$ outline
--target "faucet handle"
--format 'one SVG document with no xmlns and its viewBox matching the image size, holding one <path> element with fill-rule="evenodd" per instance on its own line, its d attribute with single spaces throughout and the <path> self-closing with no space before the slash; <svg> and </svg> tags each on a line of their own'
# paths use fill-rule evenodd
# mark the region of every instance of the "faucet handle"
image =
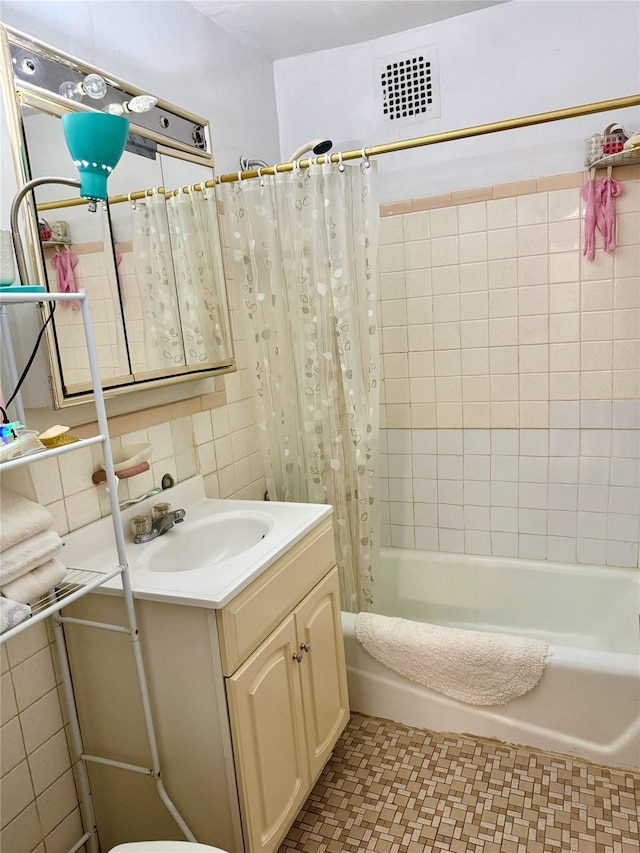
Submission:
<svg viewBox="0 0 640 853">
<path fill-rule="evenodd" d="M 152 507 L 152 519 L 160 519 L 168 515 L 171 510 L 171 504 L 167 502 L 163 502 L 157 504 Z"/>
</svg>

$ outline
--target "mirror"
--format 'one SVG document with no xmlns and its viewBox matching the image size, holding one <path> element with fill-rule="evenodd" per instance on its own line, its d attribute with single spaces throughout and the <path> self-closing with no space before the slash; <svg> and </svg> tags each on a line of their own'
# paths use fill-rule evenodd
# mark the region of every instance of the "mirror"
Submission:
<svg viewBox="0 0 640 853">
<path fill-rule="evenodd" d="M 47 185 L 37 188 L 29 205 L 28 246 L 32 279 L 52 291 L 82 289 L 88 291 L 102 381 L 108 397 L 137 388 L 202 378 L 236 369 L 222 263 L 222 254 L 207 121 L 159 100 L 143 113 L 125 112 L 131 123 L 126 150 L 108 181 L 109 200 L 90 213 L 89 205 L 66 187 Z M 79 177 L 64 142 L 60 116 L 89 108 L 120 112 L 132 98 L 143 94 L 137 87 L 8 28 L 3 33 L 11 60 L 10 74 L 4 67 L 5 102 L 15 162 L 19 164 L 19 182 L 48 175 Z M 72 303 L 59 303 L 47 331 L 55 408 L 83 402 L 90 392 L 89 367 L 80 313 Z M 83 81 L 90 72 L 100 74 L 107 90 L 96 100 L 85 96 Z M 13 82 L 11 93 L 7 93 L 6 79 Z"/>
</svg>

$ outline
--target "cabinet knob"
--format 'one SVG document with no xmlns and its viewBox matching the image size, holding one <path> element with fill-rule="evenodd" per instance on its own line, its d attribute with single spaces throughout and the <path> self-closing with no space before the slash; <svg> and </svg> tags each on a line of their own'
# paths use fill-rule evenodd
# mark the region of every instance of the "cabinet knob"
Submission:
<svg viewBox="0 0 640 853">
<path fill-rule="evenodd" d="M 308 653 L 310 650 L 310 644 L 308 643 L 301 643 L 300 646 L 300 650 Z"/>
<path fill-rule="evenodd" d="M 295 662 L 301 663 L 303 659 L 303 656 L 299 653 L 293 653 L 292 656 L 292 660 L 297 661 Z"/>
</svg>

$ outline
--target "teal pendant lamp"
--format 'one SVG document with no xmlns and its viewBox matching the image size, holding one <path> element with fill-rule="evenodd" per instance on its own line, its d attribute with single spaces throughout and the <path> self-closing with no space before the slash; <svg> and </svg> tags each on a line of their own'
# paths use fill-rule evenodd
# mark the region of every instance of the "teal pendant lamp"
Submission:
<svg viewBox="0 0 640 853">
<path fill-rule="evenodd" d="M 18 209 L 25 195 L 36 187 L 45 184 L 61 184 L 80 188 L 80 195 L 90 200 L 89 209 L 95 210 L 97 201 L 107 201 L 107 179 L 122 156 L 129 131 L 129 121 L 125 117 L 99 112 L 65 114 L 61 120 L 68 149 L 80 174 L 81 180 L 58 177 L 35 178 L 24 185 L 14 198 L 11 207 L 11 232 L 20 282 L 17 286 L 2 286 L 2 292 L 45 292 L 45 286 L 28 284 L 26 263 L 18 226 Z"/>
<path fill-rule="evenodd" d="M 80 195 L 91 200 L 107 200 L 107 179 L 120 159 L 126 143 L 130 121 L 123 117 L 101 112 L 90 113 L 72 113 L 62 116 L 62 125 L 67 146 L 76 166 L 80 173 Z"/>
</svg>

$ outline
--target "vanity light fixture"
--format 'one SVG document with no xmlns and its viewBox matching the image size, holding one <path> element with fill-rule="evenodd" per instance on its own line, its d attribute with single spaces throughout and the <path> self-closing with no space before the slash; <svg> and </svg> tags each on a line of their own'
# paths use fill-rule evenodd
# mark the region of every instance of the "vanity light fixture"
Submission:
<svg viewBox="0 0 640 853">
<path fill-rule="evenodd" d="M 137 96 L 124 103 L 113 103 L 106 106 L 105 111 L 110 114 L 121 116 L 128 112 L 143 113 L 152 109 L 157 104 L 158 100 L 155 96 L 145 94 Z"/>
<path fill-rule="evenodd" d="M 87 75 L 81 82 L 77 83 L 69 81 L 62 83 L 59 88 L 59 94 L 66 98 L 75 102 L 82 102 L 84 95 L 96 100 L 102 99 L 107 94 L 107 85 L 104 79 L 100 75 L 91 73 Z"/>
</svg>

